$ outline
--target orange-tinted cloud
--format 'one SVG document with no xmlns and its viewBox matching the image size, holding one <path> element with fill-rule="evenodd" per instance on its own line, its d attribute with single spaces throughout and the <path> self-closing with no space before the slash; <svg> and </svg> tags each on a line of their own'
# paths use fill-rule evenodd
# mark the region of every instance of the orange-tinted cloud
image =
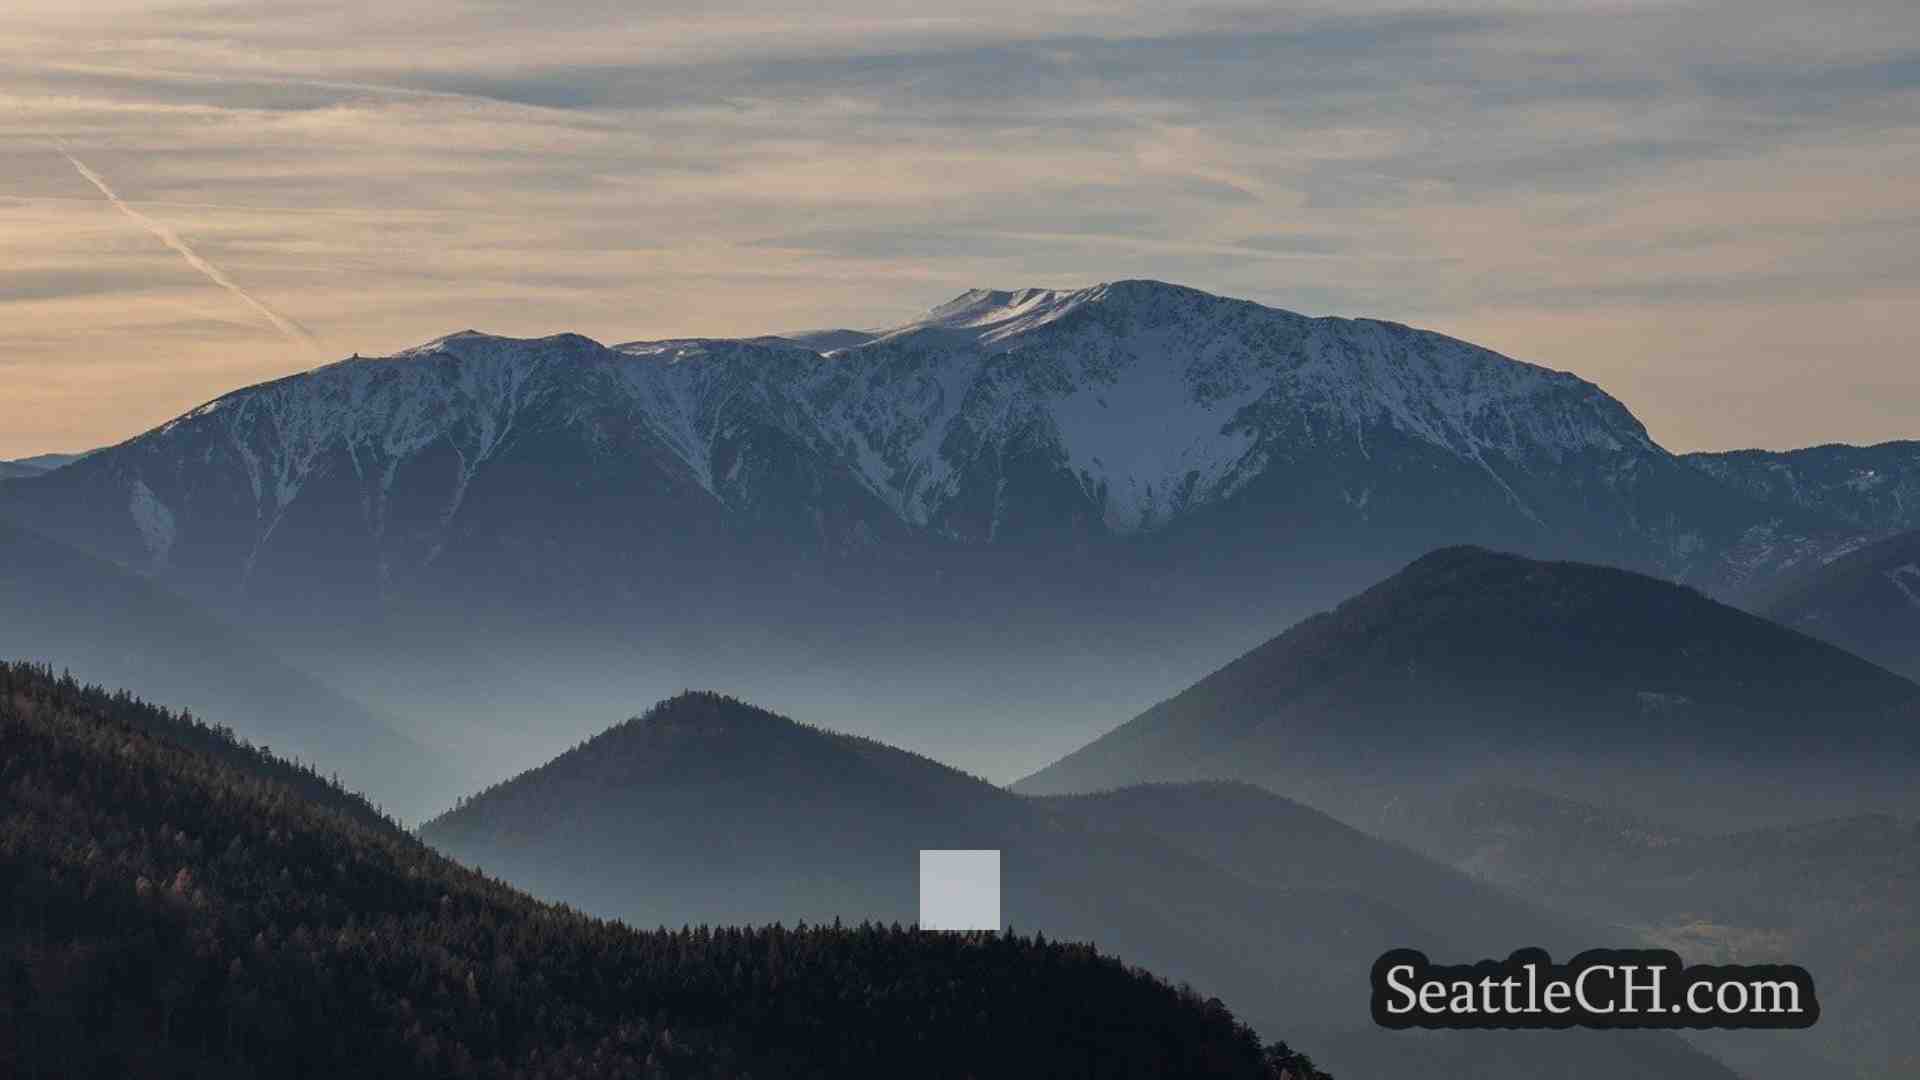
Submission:
<svg viewBox="0 0 1920 1080">
<path fill-rule="evenodd" d="M 1920 17 L 1909 2 L 1810 7 L 1777 1 L 1599 4 L 1464 1 L 1450 9 L 1347 3 L 1290 15 L 1230 5 L 837 4 L 833 15 L 766 4 L 543 5 L 426 3 L 379 11 L 325 1 L 162 8 L 127 0 L 26 0 L 0 29 L 0 417 L 0 457 L 115 441 L 242 383 L 299 370 L 315 358 L 124 220 L 45 140 L 58 131 L 136 215 L 161 223 L 197 257 L 344 353 L 392 351 L 468 325 L 517 335 L 575 330 L 608 340 L 894 321 L 971 286 L 1075 285 L 1130 275 L 1165 278 L 1310 312 L 1377 315 L 1455 332 L 1526 359 L 1579 371 L 1621 396 L 1674 448 L 1913 436 L 1912 330 L 1894 313 L 1920 306 L 1920 269 L 1908 243 L 1920 205 Z"/>
</svg>

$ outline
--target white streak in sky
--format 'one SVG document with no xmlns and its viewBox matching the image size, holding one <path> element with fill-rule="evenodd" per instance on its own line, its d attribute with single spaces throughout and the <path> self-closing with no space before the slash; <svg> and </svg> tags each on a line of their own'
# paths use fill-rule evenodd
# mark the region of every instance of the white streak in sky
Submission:
<svg viewBox="0 0 1920 1080">
<path fill-rule="evenodd" d="M 117 209 L 149 232 L 178 254 L 191 266 L 217 285 L 227 290 L 261 315 L 290 340 L 311 347 L 319 346 L 315 336 L 293 319 L 283 315 L 233 281 L 220 269 L 198 254 L 170 227 L 135 209 L 118 196 L 101 176 L 59 145 L 59 151 L 83 177 L 99 190 Z"/>
</svg>

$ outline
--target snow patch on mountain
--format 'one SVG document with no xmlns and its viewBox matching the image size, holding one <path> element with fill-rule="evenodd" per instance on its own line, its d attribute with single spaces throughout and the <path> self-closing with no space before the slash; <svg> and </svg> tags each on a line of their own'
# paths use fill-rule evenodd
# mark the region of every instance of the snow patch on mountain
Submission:
<svg viewBox="0 0 1920 1080">
<path fill-rule="evenodd" d="M 177 536 L 177 526 L 175 516 L 142 479 L 135 478 L 130 487 L 129 512 L 144 541 L 150 558 L 154 567 L 165 568 Z"/>
<path fill-rule="evenodd" d="M 1590 452 L 1609 455 L 1663 454 L 1624 407 L 1575 376 L 1521 363 L 1440 335 L 1367 320 L 1316 319 L 1155 282 L 1121 282 L 1080 290 L 971 291 L 866 347 L 840 354 L 842 364 L 871 357 L 928 367 L 927 354 L 946 354 L 932 378 L 966 371 L 958 359 L 975 353 L 990 356 L 962 414 L 944 420 L 972 435 L 958 446 L 999 445 L 1037 424 L 1052 429 L 1073 473 L 1101 506 L 1108 526 L 1122 532 L 1153 528 L 1187 509 L 1227 498 L 1263 469 L 1281 447 L 1342 441 L 1367 458 L 1371 436 L 1391 429 L 1476 464 L 1525 514 L 1533 514 L 1489 457 L 1506 467 L 1537 468 Z M 937 418 L 919 414 L 914 491 L 892 493 L 909 518 L 934 512 L 954 473 L 967 464 L 935 449 Z M 862 468 L 884 487 L 890 478 L 867 460 Z M 944 384 L 938 397 L 949 403 L 960 395 Z"/>
<path fill-rule="evenodd" d="M 1075 472 L 1103 501 L 1107 525 L 1120 532 L 1131 532 L 1169 519 L 1192 501 L 1207 501 L 1231 495 L 1233 471 L 1257 445 L 1253 428 L 1232 425 L 1240 410 L 1259 398 L 1264 389 L 1250 386 L 1227 398 L 1209 400 L 1195 395 L 1191 372 L 1180 365 L 1138 359 L 1109 381 L 1091 381 L 1056 401 L 1052 417 Z"/>
<path fill-rule="evenodd" d="M 966 410 L 985 401 L 978 395 L 985 357 L 973 348 L 929 348 L 925 339 L 889 341 L 885 335 L 870 345 L 842 351 L 814 368 L 799 389 L 826 441 L 840 450 L 860 482 L 905 522 L 924 527 L 957 491 L 957 475 L 966 462 Z"/>
<path fill-rule="evenodd" d="M 638 358 L 643 362 L 619 365 L 613 370 L 621 385 L 647 406 L 640 415 L 651 432 L 685 465 L 698 484 L 711 495 L 717 491 L 712 470 L 714 419 L 700 393 L 692 363 L 707 352 L 702 346 L 679 343 L 622 346 L 620 352 Z"/>
<path fill-rule="evenodd" d="M 931 328 L 952 331 L 982 346 L 987 346 L 1037 330 L 1070 314 L 1081 305 L 1098 301 L 1104 297 L 1105 285 L 1076 291 L 1033 288 L 1010 291 L 975 289 L 935 308 L 922 318 L 888 332 L 884 337 L 899 336 Z"/>
</svg>

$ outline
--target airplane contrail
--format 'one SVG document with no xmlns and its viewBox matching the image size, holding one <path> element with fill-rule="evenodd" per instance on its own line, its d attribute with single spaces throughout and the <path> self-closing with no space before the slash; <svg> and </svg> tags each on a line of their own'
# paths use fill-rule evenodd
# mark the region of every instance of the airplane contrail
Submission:
<svg viewBox="0 0 1920 1080">
<path fill-rule="evenodd" d="M 134 208 L 117 195 L 104 178 L 68 151 L 63 144 L 56 143 L 56 147 L 81 175 L 102 193 L 106 199 L 122 213 L 145 229 L 178 254 L 191 266 L 217 285 L 227 290 L 265 318 L 288 339 L 311 348 L 319 348 L 318 339 L 298 322 L 280 313 L 236 283 L 219 268 L 200 255 L 171 228 Z"/>
</svg>

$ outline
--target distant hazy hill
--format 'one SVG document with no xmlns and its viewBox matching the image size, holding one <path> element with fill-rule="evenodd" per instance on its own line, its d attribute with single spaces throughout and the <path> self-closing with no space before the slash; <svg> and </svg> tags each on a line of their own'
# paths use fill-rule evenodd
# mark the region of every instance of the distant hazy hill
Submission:
<svg viewBox="0 0 1920 1080">
<path fill-rule="evenodd" d="M 1569 890 L 1559 882 L 1563 874 L 1580 881 L 1621 863 L 1638 862 L 1663 849 L 1681 847 L 1699 839 L 1697 834 L 1620 809 L 1607 809 L 1496 780 L 1468 785 L 1425 807 L 1416 826 L 1421 848 L 1481 878 L 1496 882 L 1562 910 L 1571 907 L 1609 922 L 1632 921 L 1627 912 L 1598 903 L 1599 893 L 1587 892 L 1569 906 Z"/>
<path fill-rule="evenodd" d="M 1261 1044 L 1224 1009 L 1081 947 L 990 935 L 921 934 L 896 927 L 722 929 L 645 933 L 545 905 L 446 860 L 317 777 L 157 709 L 11 665 L 0 676 L 0 1073 L 10 1076 L 513 1077 L 1226 1077 L 1314 1080 L 1295 1054 Z"/>
<path fill-rule="evenodd" d="M 1703 836 L 1664 831 L 1592 806 L 1521 789 L 1510 789 L 1495 797 L 1466 792 L 1448 823 L 1467 844 L 1463 855 L 1485 875 L 1557 907 L 1614 920 L 1635 920 L 1674 927 L 1677 920 L 1748 932 L 1753 938 L 1701 943 L 1732 959 L 1792 946 L 1764 939 L 1766 934 L 1822 937 L 1854 932 L 1867 936 L 1904 923 L 1911 929 L 1920 910 L 1920 830 L 1912 822 L 1885 815 L 1869 815 Z"/>
<path fill-rule="evenodd" d="M 397 813 L 417 820 L 431 805 L 444 799 L 453 777 L 425 749 L 397 732 L 385 719 L 324 686 L 154 582 L 0 520 L 0 656 L 47 662 L 91 682 L 136 686 L 192 709 L 200 718 L 230 726 L 246 738 L 343 776 Z"/>
<path fill-rule="evenodd" d="M 7 461 L 0 461 L 0 479 L 10 479 L 33 476 L 37 476 L 71 463 L 85 455 L 52 453 Z"/>
<path fill-rule="evenodd" d="M 1391 901 L 1429 924 L 1446 927 L 1459 945 L 1488 954 L 1521 939 L 1548 947 L 1576 946 L 1593 927 L 1557 920 L 1513 893 L 1492 889 L 1422 855 L 1366 834 L 1307 806 L 1244 782 L 1148 783 L 1093 794 L 1038 797 L 1034 803 L 1159 838 L 1255 884 L 1279 889 L 1338 888 Z"/>
<path fill-rule="evenodd" d="M 1512 786 L 1486 785 L 1465 790 L 1427 814 L 1427 835 L 1461 866 L 1554 908 L 1602 921 L 1636 927 L 1695 962 L 1799 963 L 1815 974 L 1823 1005 L 1821 1024 L 1808 1031 L 1770 1037 L 1732 1031 L 1707 1042 L 1755 1080 L 1790 1080 L 1811 1074 L 1886 1079 L 1912 1076 L 1920 1066 L 1920 1037 L 1909 1021 L 1920 941 L 1920 826 L 1879 814 L 1699 837 L 1601 808 Z M 1814 1071 L 1804 1058 L 1817 1052 L 1828 1062 Z"/>
<path fill-rule="evenodd" d="M 1788 581 L 1767 601 L 1762 611 L 1780 622 L 1842 646 L 1910 676 L 1920 677 L 1920 531 L 1907 531 L 1862 548 Z"/>
<path fill-rule="evenodd" d="M 1364 1007 L 1369 964 L 1391 943 L 1423 943 L 1436 954 L 1476 958 L 1526 942 L 1572 943 L 1602 936 L 1566 925 L 1448 869 L 1366 836 L 1297 804 L 1234 786 L 1154 787 L 1087 799 L 1025 799 L 902 750 L 805 726 L 715 694 L 688 694 L 671 700 L 423 826 L 422 837 L 451 854 L 539 893 L 645 924 L 675 924 L 715 911 L 729 918 L 914 918 L 918 849 L 985 846 L 1003 851 L 1004 920 L 1055 938 L 1096 941 L 1127 959 L 1220 996 L 1240 1013 L 1307 1046 L 1339 1043 L 1322 1062 L 1339 1075 L 1374 1076 L 1413 1046 L 1446 1047 L 1459 1065 L 1434 1077 L 1534 1078 L 1547 1061 L 1570 1077 L 1612 1078 L 1633 1059 L 1641 1076 L 1725 1078 L 1727 1073 L 1670 1038 L 1572 1034 L 1558 1040 L 1400 1036 L 1373 1030 Z"/>
<path fill-rule="evenodd" d="M 1911 777 L 1920 757 L 1919 686 L 1840 649 L 1655 578 L 1584 564 L 1540 562 L 1468 547 L 1436 551 L 1328 613 L 1307 620 L 1017 786 L 1033 793 L 1084 791 L 1154 779 L 1237 778 L 1254 780 L 1360 822 L 1397 830 L 1422 791 L 1487 777 L 1531 778 L 1549 789 L 1671 820 L 1740 824 L 1794 819 L 1837 807 L 1914 805 Z"/>
</svg>

